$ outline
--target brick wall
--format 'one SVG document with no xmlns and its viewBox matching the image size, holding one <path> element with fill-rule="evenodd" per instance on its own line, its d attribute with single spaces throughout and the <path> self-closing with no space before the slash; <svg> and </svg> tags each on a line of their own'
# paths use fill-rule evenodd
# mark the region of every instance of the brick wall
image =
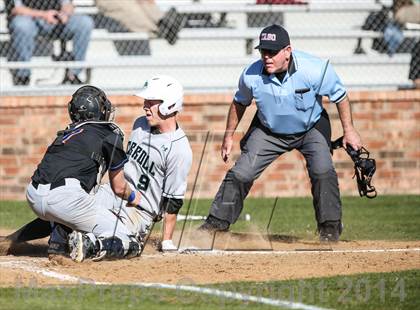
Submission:
<svg viewBox="0 0 420 310">
<path fill-rule="evenodd" d="M 420 91 L 400 91 L 398 92 L 351 92 L 350 97 L 353 104 L 354 123 L 362 136 L 365 146 L 376 160 L 378 169 L 373 182 L 380 194 L 420 194 Z M 68 119 L 66 107 L 69 97 L 0 97 L 0 200 L 25 199 L 25 188 L 37 164 L 57 131 L 66 126 Z M 189 179 L 189 196 L 195 182 L 194 197 L 213 197 L 226 171 L 234 163 L 225 164 L 221 161 L 219 149 L 225 125 L 226 116 L 231 99 L 231 94 L 224 95 L 187 95 L 185 99 L 185 109 L 179 117 L 179 122 L 188 134 L 194 154 L 194 163 Z M 272 164 L 255 183 L 251 192 L 251 196 L 310 196 L 310 186 L 302 156 L 295 151 L 284 155 Z M 133 121 L 142 111 L 136 98 L 131 96 L 110 96 L 117 108 L 116 121 L 128 135 Z M 357 195 L 356 183 L 352 178 L 353 174 L 352 162 L 343 149 L 335 152 L 334 157 L 342 194 L 347 195 Z M 331 104 L 325 104 L 333 124 L 333 139 L 341 136 L 341 129 L 336 108 Z M 256 108 L 252 106 L 247 111 L 240 125 L 236 138 L 237 143 L 242 133 L 246 130 Z M 239 146 L 235 143 L 233 159 L 238 156 Z M 200 160 L 202 164 L 196 178 Z"/>
</svg>

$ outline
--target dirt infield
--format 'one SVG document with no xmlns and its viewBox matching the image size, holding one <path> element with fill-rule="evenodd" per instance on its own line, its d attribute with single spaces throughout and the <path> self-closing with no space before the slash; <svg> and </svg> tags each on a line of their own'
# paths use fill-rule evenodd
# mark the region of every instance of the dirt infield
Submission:
<svg viewBox="0 0 420 310">
<path fill-rule="evenodd" d="M 46 251 L 46 239 L 13 247 L 12 255 L 0 256 L 0 286 L 31 285 L 31 281 L 40 286 L 85 281 L 115 283 L 155 282 L 173 284 L 199 284 L 238 281 L 261 281 L 308 278 L 371 272 L 387 272 L 414 269 L 420 269 L 420 241 L 342 241 L 336 244 L 320 244 L 315 241 L 303 241 L 284 236 L 272 236 L 268 238 L 251 234 L 238 234 L 224 233 L 213 240 L 212 236 L 194 236 L 194 249 L 180 253 L 161 253 L 156 248 L 156 237 L 146 248 L 142 257 L 129 260 L 94 262 L 88 261 L 78 264 L 68 260 L 60 260 L 48 261 Z M 213 243 L 214 250 L 197 250 L 210 248 Z M 5 235 L 4 229 L 0 234 Z"/>
</svg>

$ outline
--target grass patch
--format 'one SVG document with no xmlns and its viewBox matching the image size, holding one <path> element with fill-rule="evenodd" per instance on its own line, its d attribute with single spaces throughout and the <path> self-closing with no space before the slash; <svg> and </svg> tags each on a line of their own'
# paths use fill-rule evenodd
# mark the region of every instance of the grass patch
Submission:
<svg viewBox="0 0 420 310">
<path fill-rule="evenodd" d="M 374 199 L 369 199 L 357 197 L 342 197 L 344 230 L 341 240 L 420 240 L 420 195 L 405 195 L 403 196 L 379 196 Z M 270 227 L 270 232 L 273 233 L 307 239 L 316 239 L 316 225 L 312 203 L 312 198 L 279 198 Z M 266 230 L 275 199 L 257 198 L 246 199 L 242 216 L 246 213 L 251 214 L 251 221 L 238 220 L 232 227 L 232 231 L 247 231 L 256 227 L 262 232 Z M 0 227 L 14 229 L 19 227 L 36 217 L 26 203 L 1 201 L 0 206 Z M 211 203 L 210 199 L 201 199 L 192 201 L 190 215 L 207 215 Z M 187 200 L 181 212 L 185 214 L 188 204 Z M 179 230 L 182 226 L 182 222 L 178 222 L 177 226 Z"/>
<path fill-rule="evenodd" d="M 420 240 L 420 195 L 403 195 L 399 196 L 379 196 L 373 200 L 359 197 L 342 197 L 344 230 L 341 239 L 346 240 Z M 316 239 L 316 222 L 312 202 L 312 198 L 279 198 L 270 226 L 270 232 L 273 233 L 307 239 Z M 246 200 L 242 216 L 246 213 L 251 214 L 251 223 L 240 219 L 231 227 L 232 231 L 242 231 L 249 230 L 251 225 L 257 226 L 260 231 L 265 232 L 275 200 L 266 198 L 250 198 Z M 199 200 L 192 204 L 190 214 L 207 215 L 212 200 Z M 187 209 L 184 205 L 183 212 Z"/>
<path fill-rule="evenodd" d="M 70 309 L 107 309 L 111 310 L 128 309 L 152 309 L 156 310 L 177 309 L 244 309 L 243 302 L 230 299 L 183 291 L 163 289 L 143 288 L 132 286 L 119 286 L 81 285 L 76 287 L 28 288 L 0 288 L 0 309 L 12 309 L 16 310 L 25 309 L 35 309 L 52 310 L 61 309 L 65 310 Z M 248 309 L 272 309 L 272 307 L 267 305 L 252 304 Z"/>
<path fill-rule="evenodd" d="M 282 281 L 260 282 L 234 282 L 210 286 L 222 290 L 296 303 L 300 302 L 309 305 L 314 305 L 327 308 L 344 309 L 420 309 L 420 269 L 401 272 L 360 274 L 351 276 Z M 0 309 L 101 309 L 229 309 L 270 309 L 274 307 L 257 303 L 237 301 L 221 296 L 213 296 L 176 290 L 145 288 L 140 288 L 133 286 L 106 286 L 82 285 L 74 287 L 59 286 L 47 288 L 37 288 L 36 283 L 32 281 L 32 286 L 26 287 L 17 286 L 13 288 L 0 288 Z"/>
<path fill-rule="evenodd" d="M 256 283 L 239 282 L 217 285 L 216 288 L 227 290 L 237 291 L 254 295 L 314 305 L 327 308 L 342 309 L 361 309 L 365 310 L 374 309 L 420 309 L 420 300 L 418 297 L 420 293 L 420 270 L 409 270 L 409 271 L 385 273 L 370 273 L 347 276 L 339 276 L 324 278 L 317 278 L 301 280 L 279 281 Z"/>
<path fill-rule="evenodd" d="M 26 202 L 14 201 L 0 201 L 0 228 L 15 229 L 20 227 L 32 220 L 36 218 L 36 216 L 30 208 Z"/>
</svg>

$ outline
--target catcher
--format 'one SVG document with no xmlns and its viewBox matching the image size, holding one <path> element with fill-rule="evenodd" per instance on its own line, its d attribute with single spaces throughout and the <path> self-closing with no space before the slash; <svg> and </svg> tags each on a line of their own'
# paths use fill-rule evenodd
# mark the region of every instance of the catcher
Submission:
<svg viewBox="0 0 420 310">
<path fill-rule="evenodd" d="M 135 121 L 128 145 L 127 152 L 128 161 L 124 166 L 124 174 L 131 192 L 139 194 L 141 198 L 139 202 L 130 202 L 132 195 L 126 201 L 112 192 L 112 183 L 99 186 L 100 207 L 113 215 L 113 223 L 107 226 L 106 233 L 112 235 L 109 243 L 113 251 L 107 251 L 103 244 L 103 239 L 97 230 L 77 229 L 68 236 L 69 229 L 59 226 L 58 233 L 53 232 L 50 237 L 48 253 L 55 255 L 65 255 L 70 250 L 71 258 L 77 261 L 82 261 L 87 258 L 92 258 L 97 261 L 105 257 L 111 258 L 130 257 L 137 255 L 141 252 L 143 237 L 147 235 L 154 221 L 159 221 L 164 214 L 164 232 L 162 246 L 162 250 L 176 250 L 171 240 L 176 221 L 176 215 L 182 206 L 187 184 L 187 177 L 192 163 L 192 153 L 187 137 L 176 121 L 176 114 L 182 109 L 183 91 L 181 84 L 173 78 L 166 76 L 157 76 L 148 80 L 143 88 L 137 96 L 144 98 L 144 109 L 146 116 L 140 117 Z M 7 237 L 8 244 L 15 242 L 21 242 L 44 237 L 51 231 L 50 223 L 36 219 L 11 235 Z M 119 229 L 127 230 L 129 236 L 140 243 L 139 251 L 125 251 L 127 243 L 121 242 L 116 233 Z M 101 225 L 102 219 L 98 218 L 96 224 Z M 67 239 L 70 244 L 67 250 Z"/>
<path fill-rule="evenodd" d="M 139 192 L 131 190 L 124 178 L 123 168 L 127 160 L 123 147 L 123 138 L 122 131 L 113 123 L 109 121 L 112 113 L 112 107 L 110 102 L 103 91 L 93 86 L 83 86 L 74 93 L 68 105 L 69 116 L 72 122 L 65 130 L 57 132 L 57 136 L 47 150 L 41 162 L 35 171 L 27 188 L 26 196 L 30 207 L 37 216 L 43 220 L 61 224 L 54 227 L 51 237 L 51 243 L 62 243 L 64 227 L 79 231 L 93 232 L 100 237 L 100 245 L 104 252 L 112 256 L 116 251 L 122 255 L 135 255 L 139 252 L 141 247 L 140 242 L 131 236 L 131 232 L 123 225 L 117 226 L 114 234 L 108 232 L 110 226 L 114 225 L 116 219 L 114 215 L 102 206 L 104 197 L 104 189 L 94 190 L 107 170 L 113 194 L 127 201 L 134 206 L 140 203 L 141 196 Z"/>
</svg>

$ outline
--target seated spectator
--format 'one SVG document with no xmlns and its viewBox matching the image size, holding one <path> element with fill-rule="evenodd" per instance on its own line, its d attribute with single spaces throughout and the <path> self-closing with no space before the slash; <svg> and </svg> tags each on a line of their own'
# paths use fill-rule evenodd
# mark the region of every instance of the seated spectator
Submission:
<svg viewBox="0 0 420 310">
<path fill-rule="evenodd" d="M 395 5 L 395 17 L 396 21 L 403 25 L 410 23 L 420 24 L 420 1 L 418 0 L 413 1 L 413 0 L 405 0 L 403 1 L 405 2 L 400 5 L 393 4 Z M 397 3 L 397 1 L 394 2 Z"/>
<path fill-rule="evenodd" d="M 394 6 L 397 6 L 395 12 L 395 20 L 402 25 L 412 24 L 416 24 L 420 25 L 420 1 L 410 1 L 405 0 L 399 1 L 394 1 Z M 417 42 L 414 46 L 411 51 L 411 59 L 410 64 L 409 77 L 413 82 L 413 88 L 420 89 L 420 42 L 418 39 Z"/>
<path fill-rule="evenodd" d="M 184 23 L 182 15 L 177 13 L 174 8 L 171 9 L 165 14 L 159 9 L 154 0 L 96 0 L 96 4 L 101 12 L 106 16 L 110 17 L 118 21 L 131 31 L 134 32 L 146 32 L 152 35 L 156 35 L 167 40 L 172 45 L 176 43 L 178 33 L 182 28 Z"/>
<path fill-rule="evenodd" d="M 420 4 L 417 0 L 416 3 L 412 0 L 394 0 L 392 8 L 393 18 L 389 20 L 384 30 L 384 39 L 387 44 L 387 54 L 391 56 L 398 51 L 397 50 L 404 41 L 403 31 L 402 31 L 407 23 L 420 23 Z"/>
<path fill-rule="evenodd" d="M 91 32 L 94 26 L 93 20 L 88 16 L 78 15 L 74 15 L 74 8 L 70 0 L 6 0 L 6 7 L 8 15 L 8 25 L 11 37 L 11 46 L 13 50 L 8 59 L 12 61 L 30 61 L 34 50 L 35 40 L 38 34 L 54 39 L 73 40 L 73 53 L 75 61 L 84 61 L 90 39 Z M 30 81 L 30 75 L 31 73 L 29 69 L 12 70 L 14 85 L 28 85 Z M 69 69 L 62 83 L 70 84 L 82 84 L 78 76 L 82 69 Z"/>
</svg>

